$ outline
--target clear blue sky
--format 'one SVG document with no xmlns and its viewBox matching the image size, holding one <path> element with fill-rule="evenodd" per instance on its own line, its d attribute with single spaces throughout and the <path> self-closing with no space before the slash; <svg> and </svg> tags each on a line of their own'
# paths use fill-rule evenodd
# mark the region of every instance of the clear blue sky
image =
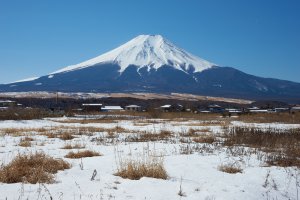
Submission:
<svg viewBox="0 0 300 200">
<path fill-rule="evenodd" d="M 66 66 L 84 61 L 114 48 L 140 34 L 161 34 L 178 46 L 200 57 L 223 66 L 231 66 L 251 74 L 266 77 L 272 77 L 300 82 L 300 0 L 294 0 L 150 0 L 33 0 L 0 0 L 0 83 L 4 83 L 30 77 L 45 75 Z"/>
</svg>

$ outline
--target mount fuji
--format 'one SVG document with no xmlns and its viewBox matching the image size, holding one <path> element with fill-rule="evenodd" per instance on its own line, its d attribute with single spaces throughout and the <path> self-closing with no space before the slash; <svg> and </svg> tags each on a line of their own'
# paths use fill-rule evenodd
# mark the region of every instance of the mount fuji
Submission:
<svg viewBox="0 0 300 200">
<path fill-rule="evenodd" d="M 92 59 L 86 61 L 75 65 L 71 65 L 44 76 L 28 79 L 7 84 L 0 85 L 0 92 L 52 91 L 71 92 L 93 92 L 110 93 L 117 92 L 128 93 L 135 92 L 168 93 L 176 92 L 179 93 L 187 93 L 211 96 L 257 99 L 296 100 L 300 100 L 300 83 L 269 78 L 263 78 L 247 74 L 231 67 L 223 67 L 198 57 L 176 46 L 171 42 L 159 35 L 140 35 L 119 47 Z"/>
</svg>

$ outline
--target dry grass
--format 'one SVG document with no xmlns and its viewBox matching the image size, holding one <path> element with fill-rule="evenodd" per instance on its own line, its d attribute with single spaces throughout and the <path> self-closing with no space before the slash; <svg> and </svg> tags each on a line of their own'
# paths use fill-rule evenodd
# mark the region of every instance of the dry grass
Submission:
<svg viewBox="0 0 300 200">
<path fill-rule="evenodd" d="M 286 166 L 293 166 L 300 167 L 300 129 L 287 129 L 287 130 L 271 128 L 263 130 L 258 128 L 250 127 L 233 127 L 225 129 L 225 139 L 224 144 L 229 147 L 234 146 L 245 146 L 255 148 L 267 153 L 270 154 L 267 158 L 266 162 L 271 165 Z"/>
<path fill-rule="evenodd" d="M 194 138 L 193 139 L 194 142 L 199 143 L 206 143 L 211 144 L 215 142 L 216 141 L 216 137 L 212 135 L 201 135 L 201 136 Z"/>
<path fill-rule="evenodd" d="M 129 179 L 134 180 L 138 180 L 143 177 L 148 177 L 160 179 L 167 179 L 168 176 L 163 164 L 162 160 L 155 159 L 151 159 L 147 158 L 149 159 L 145 161 L 130 160 L 126 162 L 120 164 L 118 171 L 115 175 L 120 177 Z"/>
<path fill-rule="evenodd" d="M 0 182 L 7 183 L 15 183 L 22 182 L 35 184 L 38 183 L 54 183 L 54 175 L 59 170 L 63 170 L 71 168 L 70 164 L 60 159 L 55 159 L 43 153 L 35 153 L 35 154 L 23 155 L 19 155 L 14 158 L 9 164 L 0 168 Z"/>
<path fill-rule="evenodd" d="M 283 123 L 300 124 L 300 113 L 293 113 L 295 114 L 289 113 L 251 113 L 247 115 L 243 115 L 239 116 L 238 120 L 245 122 L 252 123 L 273 123 L 277 122 L 279 123 Z"/>
<path fill-rule="evenodd" d="M 20 140 L 25 141 L 31 141 L 29 142 L 34 141 L 34 139 L 30 137 L 25 137 Z"/>
<path fill-rule="evenodd" d="M 70 119 L 61 121 L 53 120 L 51 121 L 62 123 L 78 123 L 82 124 L 97 123 L 117 123 L 117 121 L 112 119 L 107 119 L 103 118 L 105 119 Z"/>
<path fill-rule="evenodd" d="M 68 132 L 64 132 L 59 134 L 59 138 L 63 140 L 71 140 L 75 138 L 71 133 Z"/>
<path fill-rule="evenodd" d="M 61 148 L 64 149 L 84 149 L 85 147 L 85 145 L 84 144 L 76 143 L 75 144 L 71 145 L 73 144 L 66 144 Z"/>
<path fill-rule="evenodd" d="M 233 164 L 223 164 L 225 165 L 221 165 L 217 168 L 221 171 L 227 173 L 234 174 L 238 173 L 242 173 L 242 169 L 238 166 L 236 166 Z"/>
<path fill-rule="evenodd" d="M 22 147 L 31 147 L 31 142 L 29 141 L 25 141 L 21 140 L 18 145 Z"/>
<path fill-rule="evenodd" d="M 51 129 L 41 128 L 5 128 L 0 130 L 2 131 L 0 132 L 4 132 L 7 135 L 12 135 L 10 136 L 18 135 L 22 134 L 35 132 L 36 133 L 43 133 L 48 131 Z"/>
<path fill-rule="evenodd" d="M 188 119 L 193 120 L 203 120 L 201 121 L 210 120 L 214 120 L 221 116 L 219 115 L 221 114 L 209 113 L 201 113 L 197 114 L 190 112 L 164 112 L 157 110 L 152 110 L 145 113 L 144 114 L 146 117 L 151 118 L 156 118 L 172 120 L 173 121 L 184 122 Z"/>
<path fill-rule="evenodd" d="M 173 136 L 173 133 L 170 131 L 165 130 L 161 130 L 161 132 L 159 133 L 153 133 L 141 132 L 135 137 L 130 137 L 126 139 L 129 142 L 140 142 L 157 141 L 166 140 Z"/>
<path fill-rule="evenodd" d="M 58 117 L 62 115 L 52 113 L 47 111 L 43 109 L 33 108 L 28 109 L 20 108 L 10 108 L 6 110 L 1 110 L 0 115 L 0 120 L 25 120 L 40 119 L 48 117 Z"/>
<path fill-rule="evenodd" d="M 52 132 L 47 132 L 45 133 L 39 134 L 45 136 L 49 138 L 58 138 L 58 135 Z"/>
<path fill-rule="evenodd" d="M 191 128 L 186 132 L 182 132 L 181 131 L 180 136 L 185 137 L 195 137 L 199 136 L 200 133 L 207 133 L 211 132 L 209 128 L 195 129 Z"/>
<path fill-rule="evenodd" d="M 228 119 L 227 121 L 221 120 L 223 121 L 217 120 L 212 120 L 210 121 L 202 121 L 198 122 L 182 123 L 178 123 L 173 125 L 176 126 L 221 126 L 228 125 L 229 123 Z M 184 120 L 183 122 L 185 122 Z"/>
<path fill-rule="evenodd" d="M 23 139 L 22 137 L 19 143 L 19 146 L 26 147 L 31 147 L 31 141 L 34 141 L 34 139 L 30 137 L 24 137 Z"/>
<path fill-rule="evenodd" d="M 77 159 L 85 157 L 89 157 L 102 156 L 100 153 L 88 150 L 84 150 L 86 151 L 71 152 L 73 151 L 70 152 L 65 156 L 66 158 Z"/>
</svg>

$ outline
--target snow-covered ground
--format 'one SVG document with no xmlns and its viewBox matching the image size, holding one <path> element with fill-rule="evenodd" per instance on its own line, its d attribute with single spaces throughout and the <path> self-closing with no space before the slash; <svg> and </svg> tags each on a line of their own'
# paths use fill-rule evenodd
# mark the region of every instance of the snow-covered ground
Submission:
<svg viewBox="0 0 300 200">
<path fill-rule="evenodd" d="M 217 199 L 244 199 L 299 199 L 300 188 L 296 185 L 300 178 L 299 169 L 294 168 L 272 167 L 266 166 L 262 159 L 256 154 L 235 155 L 229 153 L 225 147 L 211 144 L 204 144 L 184 143 L 180 142 L 180 134 L 186 133 L 191 128 L 199 130 L 200 134 L 218 134 L 222 132 L 222 125 L 212 123 L 205 126 L 199 126 L 200 121 L 188 121 L 150 120 L 146 121 L 132 119 L 106 123 L 67 123 L 68 120 L 76 120 L 81 118 L 64 118 L 22 121 L 0 121 L 0 164 L 4 165 L 8 163 L 18 154 L 42 151 L 55 158 L 62 158 L 72 164 L 72 168 L 56 174 L 56 184 L 24 184 L 20 183 L 12 184 L 0 183 L 0 200 L 25 199 L 68 199 L 72 200 L 87 199 L 131 199 L 142 200 L 191 199 L 195 200 L 204 199 L 208 200 Z M 155 155 L 163 156 L 164 166 L 168 174 L 168 180 L 149 178 L 137 180 L 124 179 L 114 175 L 118 167 L 118 160 L 127 158 L 138 159 L 144 155 L 145 151 Z M 109 139 L 102 143 L 97 142 L 97 138 L 105 136 L 105 132 L 100 131 L 90 135 L 83 134 L 70 141 L 64 141 L 58 138 L 49 138 L 39 133 L 37 129 L 49 129 L 49 132 L 64 129 L 76 130 L 81 127 L 93 127 L 107 129 L 121 127 L 129 131 L 116 134 L 113 141 Z M 159 133 L 162 129 L 176 133 L 170 140 L 147 142 L 128 142 L 123 139 L 131 135 L 136 135 L 142 132 Z M 85 144 L 85 149 L 100 152 L 103 156 L 79 159 L 69 159 L 64 157 L 68 152 L 75 150 L 60 149 L 66 144 L 79 144 Z M 218 169 L 220 165 L 234 163 L 242 168 L 242 173 L 231 174 L 222 172 Z M 285 128 L 290 128 L 292 125 L 282 124 L 247 124 L 233 121 L 233 125 Z M 26 135 L 35 139 L 30 147 L 24 147 L 18 146 L 20 139 Z M 22 129 L 25 134 L 18 136 L 4 133 L 11 128 Z M 94 170 L 98 171 L 94 181 L 90 181 Z M 193 150 L 188 154 L 184 153 L 187 148 Z M 183 196 L 178 195 L 181 186 Z M 293 127 L 300 127 L 300 125 L 293 125 Z"/>
</svg>

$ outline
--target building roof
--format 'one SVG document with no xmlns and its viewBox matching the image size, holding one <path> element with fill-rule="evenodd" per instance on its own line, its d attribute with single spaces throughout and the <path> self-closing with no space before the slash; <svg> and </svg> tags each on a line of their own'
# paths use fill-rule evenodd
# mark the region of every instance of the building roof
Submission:
<svg viewBox="0 0 300 200">
<path fill-rule="evenodd" d="M 89 104 L 84 103 L 84 104 L 81 105 L 84 106 L 102 106 L 102 104 L 93 103 Z"/>
<path fill-rule="evenodd" d="M 15 103 L 15 101 L 7 100 L 0 100 L 0 103 Z"/>
<path fill-rule="evenodd" d="M 229 108 L 224 109 L 230 113 L 240 113 L 243 112 L 239 109 Z"/>
<path fill-rule="evenodd" d="M 255 110 L 250 110 L 250 112 L 269 112 L 269 110 L 265 109 L 253 109 Z"/>
<path fill-rule="evenodd" d="M 170 108 L 172 106 L 170 105 L 164 105 L 159 108 Z"/>
<path fill-rule="evenodd" d="M 142 106 L 134 105 L 129 105 L 124 107 L 128 108 L 140 108 Z"/>
<path fill-rule="evenodd" d="M 220 108 L 222 107 L 216 104 L 212 105 L 207 106 L 210 108 Z"/>
<path fill-rule="evenodd" d="M 248 108 L 248 110 L 259 110 L 259 108 L 257 107 L 252 107 Z"/>
<path fill-rule="evenodd" d="M 101 109 L 104 110 L 123 110 L 123 108 L 119 106 L 105 106 Z"/>
</svg>

